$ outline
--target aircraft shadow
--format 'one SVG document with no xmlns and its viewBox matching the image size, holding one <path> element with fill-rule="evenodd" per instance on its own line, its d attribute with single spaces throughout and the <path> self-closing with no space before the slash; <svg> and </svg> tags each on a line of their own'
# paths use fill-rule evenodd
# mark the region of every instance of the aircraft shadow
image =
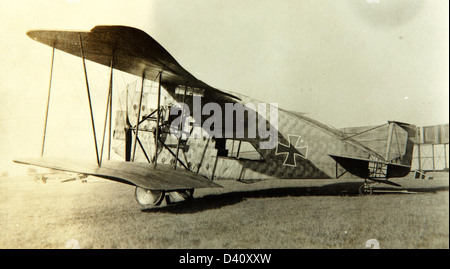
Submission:
<svg viewBox="0 0 450 269">
<path fill-rule="evenodd" d="M 154 207 L 142 209 L 142 212 L 155 212 L 179 214 L 191 214 L 224 207 L 242 202 L 250 198 L 276 198 L 289 197 L 312 196 L 359 196 L 359 187 L 363 184 L 360 182 L 342 182 L 322 186 L 304 187 L 295 187 L 273 188 L 259 190 L 245 191 L 235 191 L 218 194 L 207 195 L 190 200 L 172 203 L 168 205 L 159 207 Z M 449 186 L 438 186 L 440 187 L 420 188 L 399 188 L 391 187 L 375 188 L 378 190 L 385 190 L 392 191 L 384 193 L 382 192 L 373 193 L 372 195 L 392 194 L 394 190 L 406 190 L 410 192 L 425 193 L 434 193 L 438 191 L 449 191 Z"/>
</svg>

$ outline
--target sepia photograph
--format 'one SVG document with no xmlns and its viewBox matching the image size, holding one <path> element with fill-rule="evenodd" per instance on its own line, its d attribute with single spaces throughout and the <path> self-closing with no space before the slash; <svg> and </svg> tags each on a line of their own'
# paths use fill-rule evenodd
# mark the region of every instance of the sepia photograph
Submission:
<svg viewBox="0 0 450 269">
<path fill-rule="evenodd" d="M 247 0 L 169 0 L 93 1 L 81 0 L 1 1 L 0 82 L 0 249 L 126 249 L 179 250 L 173 258 L 175 264 L 270 264 L 276 260 L 273 250 L 445 249 L 449 249 L 449 2 L 445 0 Z M 199 250 L 222 250 L 212 256 Z"/>
</svg>

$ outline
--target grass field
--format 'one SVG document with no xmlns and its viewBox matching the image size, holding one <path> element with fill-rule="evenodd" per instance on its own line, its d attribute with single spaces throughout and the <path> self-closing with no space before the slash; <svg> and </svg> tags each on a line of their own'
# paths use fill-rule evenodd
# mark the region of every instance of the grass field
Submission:
<svg viewBox="0 0 450 269">
<path fill-rule="evenodd" d="M 90 177 L 87 183 L 73 182 L 61 183 L 57 180 L 49 180 L 46 184 L 34 182 L 31 177 L 15 178 L 0 178 L 0 248 L 66 248 L 70 239 L 76 239 L 81 248 L 281 248 L 305 248 L 326 249 L 333 248 L 356 249 L 366 248 L 366 240 L 376 239 L 382 249 L 399 248 L 403 249 L 422 248 L 449 248 L 449 179 L 448 173 L 435 176 L 434 180 L 397 179 L 407 190 L 418 193 L 377 193 L 371 196 L 361 196 L 357 194 L 361 181 L 352 179 L 312 180 L 271 180 L 248 185 L 233 181 L 217 180 L 225 189 L 196 189 L 194 201 L 180 202 L 157 208 L 143 209 L 134 201 L 134 187 Z"/>
</svg>

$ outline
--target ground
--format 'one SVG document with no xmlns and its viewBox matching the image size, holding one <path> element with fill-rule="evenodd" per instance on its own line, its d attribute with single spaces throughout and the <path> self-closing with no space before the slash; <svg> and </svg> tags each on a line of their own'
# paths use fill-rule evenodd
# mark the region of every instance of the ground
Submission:
<svg viewBox="0 0 450 269">
<path fill-rule="evenodd" d="M 0 248 L 66 248 L 77 247 L 90 249 L 117 248 L 176 249 L 219 248 L 302 249 L 306 248 L 323 249 L 337 248 L 350 249 L 364 249 L 369 239 L 383 249 L 449 248 L 449 173 L 436 174 L 433 180 L 406 179 L 395 179 L 410 193 L 375 193 L 371 196 L 359 196 L 357 191 L 362 181 L 353 179 L 302 180 L 269 180 L 249 185 L 233 181 L 217 180 L 224 188 L 196 190 L 192 201 L 178 202 L 160 207 L 143 209 L 134 199 L 134 187 L 89 176 L 86 183 L 75 181 L 61 183 L 60 179 L 50 179 L 43 183 L 30 177 L 0 177 Z"/>
</svg>

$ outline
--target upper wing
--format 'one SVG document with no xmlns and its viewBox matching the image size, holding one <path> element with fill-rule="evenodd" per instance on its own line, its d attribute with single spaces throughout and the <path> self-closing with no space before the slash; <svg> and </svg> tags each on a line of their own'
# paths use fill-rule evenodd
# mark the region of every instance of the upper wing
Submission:
<svg viewBox="0 0 450 269">
<path fill-rule="evenodd" d="M 142 188 L 154 190 L 167 190 L 165 191 L 175 190 L 197 188 L 203 188 L 222 187 L 201 175 L 182 169 L 174 170 L 171 165 L 158 164 L 157 169 L 154 169 L 151 164 L 145 163 L 114 161 L 103 161 L 102 166 L 98 168 L 97 163 L 93 162 L 80 161 L 51 158 L 23 159 L 14 160 L 14 162 L 65 171 L 92 175 L 124 183 L 135 185 Z"/>
<path fill-rule="evenodd" d="M 103 65 L 110 66 L 112 58 L 114 54 L 114 68 L 140 77 L 144 74 L 147 79 L 153 80 L 157 79 L 158 74 L 162 71 L 163 82 L 168 84 L 188 86 L 203 89 L 212 93 L 218 93 L 238 99 L 237 97 L 214 88 L 197 79 L 183 68 L 161 45 L 146 33 L 138 29 L 125 26 L 96 26 L 88 32 L 78 31 L 61 31 L 35 30 L 27 32 L 27 35 L 34 40 L 79 57 L 81 57 L 81 43 L 82 45 L 85 58 L 92 61 Z"/>
</svg>

